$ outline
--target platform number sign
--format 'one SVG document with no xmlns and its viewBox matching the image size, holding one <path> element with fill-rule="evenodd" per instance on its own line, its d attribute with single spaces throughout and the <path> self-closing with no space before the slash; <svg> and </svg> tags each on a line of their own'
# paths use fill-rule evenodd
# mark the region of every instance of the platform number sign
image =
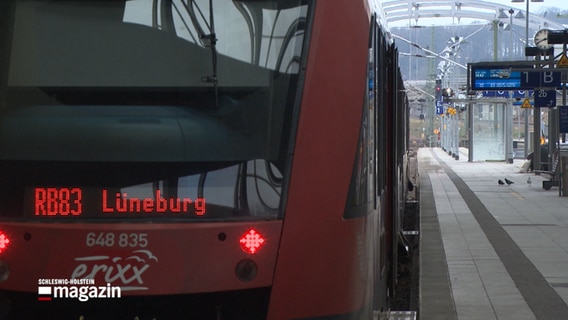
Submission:
<svg viewBox="0 0 568 320">
<path fill-rule="evenodd" d="M 439 115 L 443 114 L 444 113 L 443 102 L 441 101 L 436 101 L 436 114 Z"/>
<path fill-rule="evenodd" d="M 556 91 L 554 90 L 535 90 L 534 98 L 534 102 L 536 107 L 546 107 L 550 108 L 556 106 Z"/>
</svg>

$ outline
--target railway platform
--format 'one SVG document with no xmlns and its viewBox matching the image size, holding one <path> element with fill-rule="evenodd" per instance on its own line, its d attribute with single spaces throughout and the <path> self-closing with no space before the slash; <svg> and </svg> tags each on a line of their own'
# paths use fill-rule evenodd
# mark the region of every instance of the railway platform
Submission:
<svg viewBox="0 0 568 320">
<path fill-rule="evenodd" d="M 568 197 L 559 197 L 558 186 L 546 191 L 541 186 L 548 177 L 527 173 L 519 173 L 524 160 L 515 160 L 511 165 L 504 162 L 467 162 L 467 149 L 460 149 L 460 160 L 456 160 L 439 148 L 423 148 L 418 151 L 420 202 L 420 232 L 419 319 L 499 320 L 568 319 Z M 514 183 L 498 184 L 499 180 L 506 182 L 505 178 Z"/>
</svg>

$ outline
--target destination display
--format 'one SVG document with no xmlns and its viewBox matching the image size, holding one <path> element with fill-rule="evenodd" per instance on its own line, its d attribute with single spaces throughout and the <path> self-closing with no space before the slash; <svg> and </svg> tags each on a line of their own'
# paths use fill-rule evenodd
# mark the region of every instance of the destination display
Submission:
<svg viewBox="0 0 568 320">
<path fill-rule="evenodd" d="M 472 84 L 474 90 L 486 90 L 493 89 L 491 90 L 508 89 L 517 89 L 521 87 L 521 72 L 517 71 L 513 71 L 509 68 L 498 68 L 481 67 L 477 68 L 472 68 L 473 79 Z"/>
<path fill-rule="evenodd" d="M 507 65 L 483 64 L 470 64 L 468 75 L 472 90 L 529 90 L 539 88 L 562 89 L 561 76 L 561 72 L 555 71 L 549 71 L 545 69 L 530 71 L 516 71 L 519 69 L 530 69 L 535 66 L 517 66 L 513 64 Z"/>
<path fill-rule="evenodd" d="M 206 202 L 204 198 L 200 197 L 191 198 L 187 197 L 166 197 L 162 190 L 158 189 L 144 196 L 133 196 L 119 190 L 103 188 L 59 187 L 31 187 L 26 190 L 24 209 L 27 216 L 32 216 L 38 218 L 71 218 L 75 217 L 100 218 L 132 218 L 161 216 L 176 217 L 199 217 L 206 215 Z"/>
</svg>

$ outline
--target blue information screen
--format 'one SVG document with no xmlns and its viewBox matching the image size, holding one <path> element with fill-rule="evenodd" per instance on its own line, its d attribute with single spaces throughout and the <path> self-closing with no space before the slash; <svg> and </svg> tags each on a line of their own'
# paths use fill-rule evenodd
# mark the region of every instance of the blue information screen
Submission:
<svg viewBox="0 0 568 320">
<path fill-rule="evenodd" d="M 489 67 L 485 66 L 473 67 L 472 65 L 472 77 L 471 81 L 473 90 L 509 90 L 521 88 L 521 71 L 513 71 L 509 68 L 501 67 Z"/>
</svg>

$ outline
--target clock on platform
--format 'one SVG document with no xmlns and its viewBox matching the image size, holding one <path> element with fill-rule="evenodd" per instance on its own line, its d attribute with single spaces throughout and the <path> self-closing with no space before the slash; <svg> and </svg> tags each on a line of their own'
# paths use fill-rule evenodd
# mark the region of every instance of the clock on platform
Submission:
<svg viewBox="0 0 568 320">
<path fill-rule="evenodd" d="M 547 29 L 541 29 L 535 34 L 534 39 L 535 44 L 539 49 L 544 50 L 550 49 L 553 45 L 549 43 L 549 35 L 550 31 Z"/>
</svg>

